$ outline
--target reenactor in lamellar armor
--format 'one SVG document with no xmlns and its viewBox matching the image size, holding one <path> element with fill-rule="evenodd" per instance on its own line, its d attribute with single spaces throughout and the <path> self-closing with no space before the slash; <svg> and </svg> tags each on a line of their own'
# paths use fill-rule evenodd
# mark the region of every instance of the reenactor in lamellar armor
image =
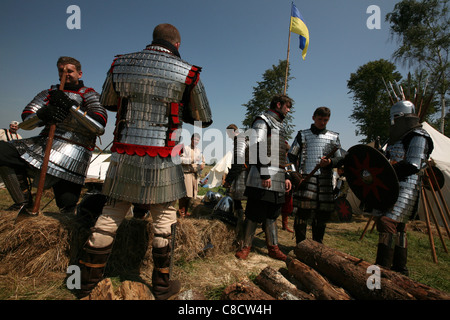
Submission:
<svg viewBox="0 0 450 320">
<path fill-rule="evenodd" d="M 250 252 L 256 229 L 259 223 L 263 224 L 269 256 L 276 259 L 285 260 L 286 256 L 278 247 L 278 237 L 276 221 L 281 212 L 281 208 L 285 200 L 285 193 L 290 191 L 291 183 L 286 174 L 286 140 L 283 122 L 292 105 L 292 100 L 284 95 L 277 95 L 272 99 L 269 110 L 257 116 L 253 123 L 249 141 L 249 159 L 250 169 L 247 180 L 245 194 L 247 198 L 244 227 L 244 236 L 240 250 L 235 254 L 238 259 L 246 259 Z"/>
<path fill-rule="evenodd" d="M 81 78 L 82 74 L 80 62 L 70 57 L 62 57 L 56 62 L 60 78 L 65 74 L 68 75 L 63 80 L 65 84 L 63 90 L 59 90 L 59 85 L 54 85 L 38 94 L 23 110 L 22 117 L 21 129 L 30 130 L 43 126 L 41 133 L 35 137 L 7 142 L 0 142 L 0 174 L 15 203 L 10 209 L 18 209 L 25 205 L 31 210 L 32 201 L 28 177 L 33 177 L 36 184 L 39 179 L 39 172 L 43 162 L 50 124 L 56 125 L 45 182 L 45 188 L 53 187 L 56 203 L 62 212 L 69 213 L 74 213 L 85 179 L 93 151 L 96 145 L 96 138 L 104 133 L 104 128 L 107 122 L 107 112 L 101 105 L 99 99 L 100 95 L 93 89 L 85 86 Z"/>
<path fill-rule="evenodd" d="M 386 155 L 397 175 L 399 186 L 398 198 L 393 206 L 386 210 L 375 210 L 374 214 L 381 215 L 377 221 L 377 229 L 379 233 L 379 240 L 376 260 L 376 264 L 408 275 L 407 262 L 407 252 L 406 223 L 414 216 L 417 211 L 422 181 L 422 170 L 425 166 L 434 147 L 431 137 L 422 127 L 419 118 L 415 113 L 415 106 L 411 101 L 402 100 L 391 106 L 390 117 L 390 135 L 386 150 Z"/>
<path fill-rule="evenodd" d="M 299 131 L 288 153 L 288 158 L 295 168 L 291 174 L 293 181 L 294 195 L 293 193 L 294 205 L 297 209 L 294 224 L 294 230 L 297 244 L 306 239 L 307 224 L 309 219 L 312 219 L 312 239 L 318 242 L 322 242 L 326 228 L 326 224 L 334 210 L 333 179 L 333 169 L 339 164 L 342 159 L 342 154 L 341 145 L 338 133 L 328 130 L 326 126 L 330 118 L 331 113 L 329 108 L 325 107 L 320 107 L 315 110 L 312 118 L 314 122 L 309 129 Z M 314 170 L 319 165 L 319 169 L 307 180 L 302 180 Z"/>
<path fill-rule="evenodd" d="M 178 141 L 177 129 L 181 129 L 182 122 L 193 124 L 196 120 L 206 127 L 212 123 L 211 113 L 204 87 L 199 77 L 201 69 L 182 60 L 178 51 L 181 40 L 178 30 L 170 24 L 160 24 L 153 30 L 153 42 L 141 51 L 117 56 L 108 72 L 101 97 L 101 101 L 109 110 L 117 112 L 117 118 L 111 160 L 102 192 L 108 200 L 92 231 L 84 248 L 84 255 L 80 261 L 82 273 L 81 295 L 89 293 L 102 278 L 107 259 L 111 251 L 116 232 L 132 205 L 134 210 L 151 211 L 154 235 L 152 245 L 154 267 L 152 277 L 153 292 L 156 299 L 166 299 L 179 291 L 181 283 L 170 279 L 171 253 L 170 237 L 174 238 L 173 231 L 177 221 L 175 202 L 186 195 L 183 173 L 179 152 L 175 147 Z"/>
<path fill-rule="evenodd" d="M 231 124 L 226 128 L 227 134 L 233 141 L 233 154 L 231 166 L 225 178 L 224 187 L 228 190 L 227 192 L 234 202 L 232 214 L 235 216 L 237 223 L 236 232 L 238 241 L 243 238 L 244 210 L 242 205 L 242 201 L 247 199 L 244 194 L 246 188 L 246 184 L 249 168 L 249 156 L 248 154 L 249 150 L 247 137 L 244 132 L 240 132 L 238 128 L 235 124 Z"/>
</svg>

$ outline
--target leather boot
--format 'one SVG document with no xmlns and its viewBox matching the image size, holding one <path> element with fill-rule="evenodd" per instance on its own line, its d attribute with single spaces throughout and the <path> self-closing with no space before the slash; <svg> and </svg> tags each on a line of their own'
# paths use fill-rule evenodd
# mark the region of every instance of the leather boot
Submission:
<svg viewBox="0 0 450 320">
<path fill-rule="evenodd" d="M 322 244 L 324 236 L 326 227 L 326 225 L 317 221 L 318 220 L 314 220 L 312 224 L 312 239 L 315 241 Z"/>
<path fill-rule="evenodd" d="M 287 256 L 279 249 L 278 245 L 273 245 L 275 246 L 268 245 L 268 254 L 271 258 L 283 261 L 286 261 Z"/>
<path fill-rule="evenodd" d="M 244 233 L 242 247 L 238 252 L 237 250 L 236 255 L 235 253 L 236 258 L 245 260 L 248 256 L 250 252 L 253 240 L 256 230 L 258 223 L 248 219 L 245 219 L 244 224 Z"/>
<path fill-rule="evenodd" d="M 180 218 L 184 218 L 188 209 L 186 199 L 186 197 L 179 199 L 179 208 L 177 212 Z"/>
<path fill-rule="evenodd" d="M 246 260 L 251 250 L 251 246 L 244 246 L 243 248 L 236 252 L 235 257 L 239 259 Z"/>
<path fill-rule="evenodd" d="M 280 251 L 279 247 L 278 246 L 278 237 L 277 230 L 276 219 L 266 219 L 263 226 L 266 237 L 266 243 L 268 250 L 268 255 L 272 258 L 279 260 L 285 261 L 286 259 L 286 255 Z"/>
<path fill-rule="evenodd" d="M 282 212 L 282 230 L 285 230 L 291 233 L 294 233 L 294 231 L 288 227 L 288 221 L 289 213 L 285 212 Z"/>
<path fill-rule="evenodd" d="M 394 234 L 387 232 L 380 232 L 379 235 L 379 240 L 376 260 L 375 263 L 385 268 L 390 269 L 392 265 L 394 251 L 393 246 L 395 242 L 394 241 Z"/>
<path fill-rule="evenodd" d="M 156 300 L 166 300 L 175 294 L 179 292 L 181 288 L 181 283 L 177 280 L 170 280 L 170 265 L 171 255 L 170 244 L 165 247 L 161 248 L 157 248 L 153 247 L 152 252 L 154 267 L 152 275 L 152 279 L 153 293 Z"/>
<path fill-rule="evenodd" d="M 375 264 L 376 264 L 383 267 L 387 269 L 390 269 L 392 265 L 394 250 L 390 247 L 383 243 L 379 243 L 378 246 L 376 259 Z"/>
<path fill-rule="evenodd" d="M 402 247 L 398 246 L 395 246 L 394 249 L 393 258 L 393 262 L 391 270 L 398 272 L 406 276 L 409 276 L 409 271 L 406 265 L 407 263 L 407 248 Z"/>
<path fill-rule="evenodd" d="M 112 244 L 106 247 L 102 248 L 96 248 L 89 246 L 91 245 L 86 244 L 83 249 L 82 257 L 80 258 L 79 263 L 81 271 L 81 288 L 77 294 L 78 298 L 83 298 L 89 294 L 103 278 L 104 270 L 112 249 Z"/>
<path fill-rule="evenodd" d="M 295 217 L 294 224 L 294 229 L 296 241 L 296 245 L 297 244 L 306 239 L 307 227 L 307 221 L 305 220 L 303 220 L 297 217 Z"/>
</svg>

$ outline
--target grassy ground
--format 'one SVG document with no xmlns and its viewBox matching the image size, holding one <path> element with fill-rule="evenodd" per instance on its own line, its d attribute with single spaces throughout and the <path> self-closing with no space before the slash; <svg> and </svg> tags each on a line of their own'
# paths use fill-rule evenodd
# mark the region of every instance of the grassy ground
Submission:
<svg viewBox="0 0 450 320">
<path fill-rule="evenodd" d="M 245 261 L 235 259 L 233 250 L 189 261 L 176 261 L 175 266 L 175 276 L 182 281 L 184 290 L 193 289 L 203 294 L 208 299 L 218 299 L 223 289 L 228 285 L 247 277 L 253 278 L 264 268 L 268 265 L 276 269 L 285 268 L 285 263 L 268 258 L 264 240 L 264 235 L 259 228 L 249 259 Z M 408 265 L 412 279 L 441 290 L 450 293 L 450 259 L 436 233 L 434 235 L 434 241 L 438 262 L 433 262 L 431 247 L 426 225 L 420 222 L 415 222 L 408 227 L 409 255 Z M 66 287 L 65 281 L 66 273 L 51 272 L 42 277 L 29 277 L 12 270 L 5 269 L 1 263 L 5 253 L 0 251 L 0 300 L 51 300 L 76 299 Z M 333 221 L 328 224 L 324 241 L 325 245 L 373 263 L 375 258 L 378 235 L 376 231 L 370 232 L 370 228 L 361 241 L 360 237 L 367 222 L 367 218 L 362 216 L 355 216 L 351 222 L 343 223 Z M 286 253 L 291 253 L 295 245 L 293 234 L 281 229 L 281 221 L 279 221 L 279 240 L 281 249 Z M 11 204 L 9 196 L 4 188 L 0 193 L 0 214 L 4 214 L 4 210 Z M 43 196 L 41 203 L 42 207 L 49 203 L 45 210 L 57 212 L 51 193 Z M 446 247 L 450 246 L 449 238 L 443 231 Z M 205 194 L 209 189 L 200 188 L 199 195 Z M 119 284 L 122 279 L 114 278 L 114 283 Z M 290 217 L 289 224 L 292 228 L 294 218 Z M 216 187 L 215 191 L 224 191 Z"/>
</svg>

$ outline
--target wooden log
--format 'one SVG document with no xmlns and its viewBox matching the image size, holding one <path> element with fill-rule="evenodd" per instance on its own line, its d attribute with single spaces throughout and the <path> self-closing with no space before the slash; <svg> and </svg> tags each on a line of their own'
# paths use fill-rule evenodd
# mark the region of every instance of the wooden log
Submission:
<svg viewBox="0 0 450 320">
<path fill-rule="evenodd" d="M 197 291 L 193 289 L 188 289 L 190 290 L 183 291 L 177 294 L 173 299 L 174 300 L 207 300 L 205 296 L 200 292 Z"/>
<path fill-rule="evenodd" d="M 355 266 L 355 264 L 344 258 L 335 250 L 313 240 L 308 239 L 299 243 L 293 251 L 298 259 L 317 271 L 331 281 L 333 284 L 343 288 L 355 299 L 376 300 L 413 300 L 416 298 L 403 288 L 394 283 L 391 279 L 381 276 L 380 279 L 381 289 L 369 288 L 367 281 L 372 274 L 369 274 L 367 269 Z"/>
<path fill-rule="evenodd" d="M 291 282 L 287 279 L 279 272 L 269 266 L 268 266 L 262 270 L 259 275 L 255 278 L 254 282 L 263 290 L 272 296 L 279 300 L 313 300 L 314 298 L 312 295 L 300 290 Z"/>
<path fill-rule="evenodd" d="M 95 288 L 91 291 L 89 295 L 81 299 L 82 300 L 118 300 L 118 298 L 115 294 L 113 288 L 112 281 L 108 278 L 106 278 L 99 282 Z"/>
<path fill-rule="evenodd" d="M 315 296 L 317 300 L 351 300 L 351 297 L 343 290 L 334 286 L 330 283 L 320 274 L 312 268 L 296 259 L 288 258 L 286 261 L 288 268 L 289 273 L 295 277 L 301 284 L 305 291 L 309 292 Z"/>
<path fill-rule="evenodd" d="M 245 280 L 240 282 L 232 284 L 225 289 L 222 294 L 221 300 L 276 300 L 275 298 L 265 292 L 249 280 Z"/>
<path fill-rule="evenodd" d="M 119 289 L 121 300 L 155 300 L 154 296 L 148 287 L 144 283 L 132 281 L 124 281 L 121 285 Z"/>
<path fill-rule="evenodd" d="M 397 285 L 405 290 L 419 300 L 450 300 L 450 294 L 431 287 L 427 285 L 417 282 L 406 276 L 396 272 L 382 268 L 382 277 L 388 279 Z M 344 258 L 357 267 L 367 270 L 371 264 L 363 260 L 344 253 L 336 250 L 336 253 Z"/>
</svg>

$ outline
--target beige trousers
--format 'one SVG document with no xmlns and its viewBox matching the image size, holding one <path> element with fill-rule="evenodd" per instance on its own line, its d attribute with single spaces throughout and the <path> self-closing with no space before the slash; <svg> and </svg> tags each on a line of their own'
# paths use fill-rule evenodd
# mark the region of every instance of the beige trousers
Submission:
<svg viewBox="0 0 450 320">
<path fill-rule="evenodd" d="M 123 220 L 126 216 L 132 205 L 130 202 L 122 201 L 105 205 L 101 214 L 98 219 L 88 240 L 89 245 L 96 248 L 103 248 L 111 244 L 114 240 L 116 232 Z M 177 222 L 176 210 L 174 207 L 174 202 L 167 202 L 169 203 L 155 204 L 150 205 L 150 211 L 152 218 L 152 230 L 155 235 L 170 235 L 171 231 L 171 225 Z M 168 239 L 160 236 L 154 236 L 152 246 L 156 248 L 161 248 L 167 246 L 169 241 Z"/>
<path fill-rule="evenodd" d="M 186 197 L 191 198 L 196 198 L 198 193 L 198 178 L 196 178 L 196 174 L 194 173 L 186 173 L 185 171 L 184 176 L 184 178 L 186 190 Z"/>
</svg>

